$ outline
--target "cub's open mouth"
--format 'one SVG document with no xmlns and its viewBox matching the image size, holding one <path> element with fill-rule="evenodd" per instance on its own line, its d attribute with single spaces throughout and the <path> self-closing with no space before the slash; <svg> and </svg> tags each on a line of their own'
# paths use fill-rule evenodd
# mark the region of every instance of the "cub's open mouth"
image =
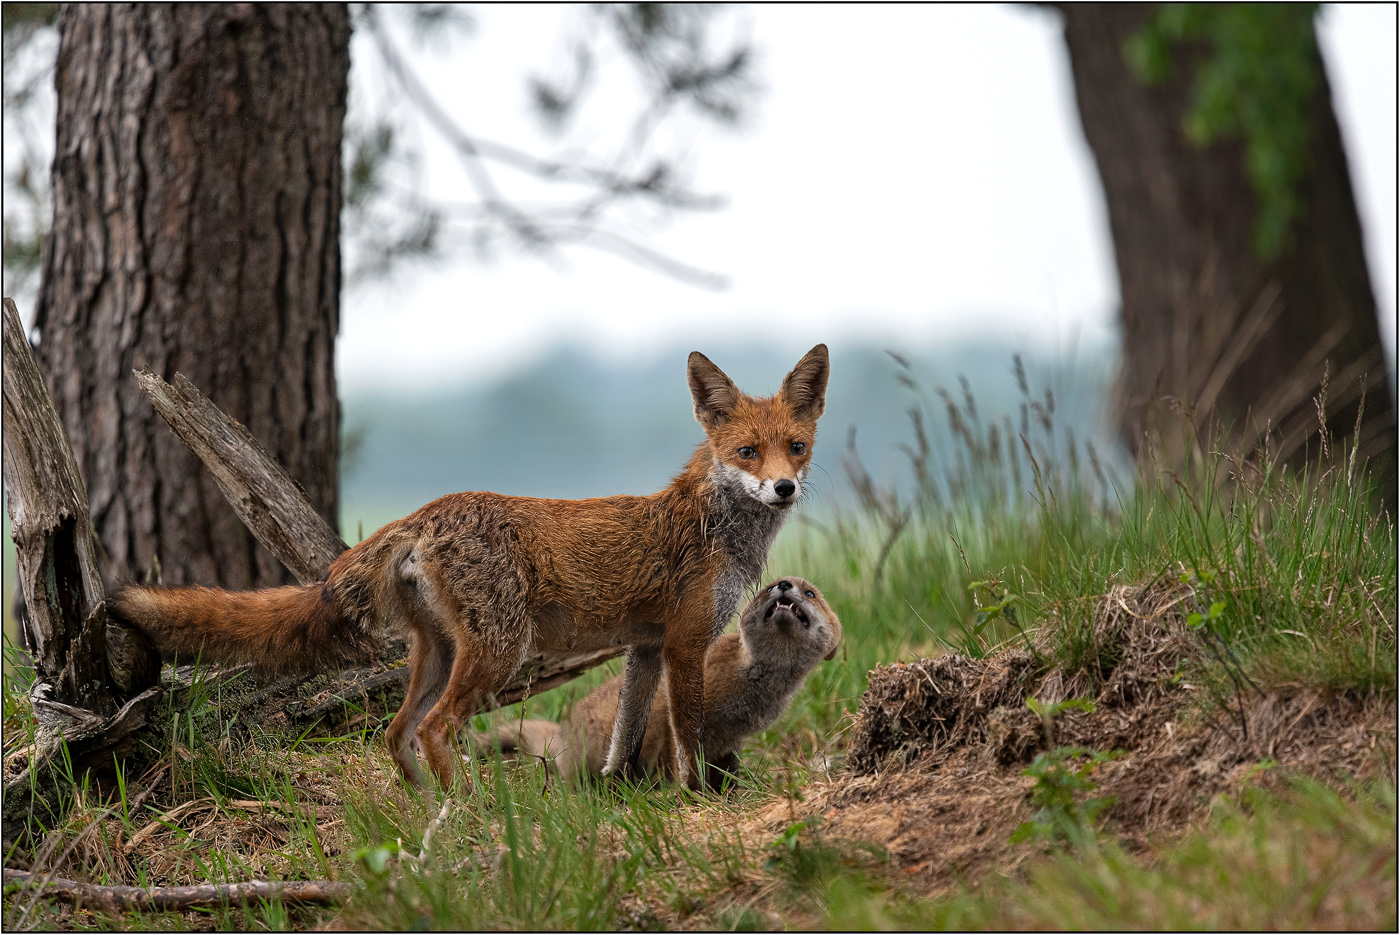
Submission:
<svg viewBox="0 0 1400 935">
<path fill-rule="evenodd" d="M 807 623 L 809 619 L 807 614 L 801 606 L 788 597 L 780 596 L 770 606 L 763 617 L 765 621 L 771 620 L 780 609 L 801 622 Z"/>
</svg>

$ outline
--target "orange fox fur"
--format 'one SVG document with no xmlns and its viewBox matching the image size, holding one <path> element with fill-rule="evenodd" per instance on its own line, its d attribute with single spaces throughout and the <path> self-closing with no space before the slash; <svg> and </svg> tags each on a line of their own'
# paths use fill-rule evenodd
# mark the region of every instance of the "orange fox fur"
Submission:
<svg viewBox="0 0 1400 935">
<path fill-rule="evenodd" d="M 787 511 L 800 496 L 824 399 L 829 367 L 826 345 L 818 345 L 800 360 L 771 399 L 747 396 L 700 352 L 691 353 L 687 372 L 696 414 L 708 437 L 666 489 L 648 496 L 619 496 L 571 501 L 470 492 L 447 495 L 384 527 L 334 561 L 323 584 L 242 592 L 197 588 L 124 587 L 114 598 L 114 613 L 145 632 L 162 651 L 218 663 L 251 662 L 269 672 L 317 671 L 371 658 L 385 625 L 405 631 L 410 641 L 408 691 L 385 736 L 389 749 L 406 780 L 422 782 L 413 741 L 444 787 L 454 776 L 452 741 L 467 719 L 505 685 L 528 652 L 627 645 L 630 654 L 605 773 L 635 762 L 664 662 L 677 775 L 698 789 L 706 650 L 732 616 L 745 587 L 756 584 L 769 547 Z"/>
</svg>

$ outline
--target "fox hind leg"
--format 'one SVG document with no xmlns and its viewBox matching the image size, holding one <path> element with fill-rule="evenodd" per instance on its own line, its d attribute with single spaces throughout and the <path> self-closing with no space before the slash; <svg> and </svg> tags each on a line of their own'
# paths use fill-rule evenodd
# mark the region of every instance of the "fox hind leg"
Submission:
<svg viewBox="0 0 1400 935">
<path fill-rule="evenodd" d="M 416 728 L 443 693 L 454 664 L 456 652 L 454 644 L 429 624 L 420 623 L 414 627 L 408 661 L 409 683 L 404 702 L 386 732 L 386 742 L 397 767 L 407 782 L 422 787 L 422 776 L 417 757 L 411 747 Z"/>
<path fill-rule="evenodd" d="M 522 633 L 521 638 L 506 645 L 486 641 L 473 631 L 462 628 L 455 634 L 456 652 L 446 686 L 440 698 L 415 729 L 415 735 L 424 758 L 444 788 L 450 787 L 455 772 L 453 741 L 470 717 L 487 706 L 492 696 L 506 685 L 522 659 L 527 641 Z"/>
</svg>

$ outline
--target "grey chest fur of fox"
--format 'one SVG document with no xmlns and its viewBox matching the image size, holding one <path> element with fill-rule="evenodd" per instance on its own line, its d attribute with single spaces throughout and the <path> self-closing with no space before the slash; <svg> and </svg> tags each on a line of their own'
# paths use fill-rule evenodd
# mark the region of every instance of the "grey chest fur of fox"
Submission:
<svg viewBox="0 0 1400 935">
<path fill-rule="evenodd" d="M 708 531 L 727 558 L 727 567 L 714 584 L 714 614 L 712 640 L 718 638 L 734 615 L 744 591 L 759 581 L 773 541 L 786 518 L 788 511 L 775 509 L 753 499 L 746 491 L 716 482 L 711 501 L 713 524 Z"/>
</svg>

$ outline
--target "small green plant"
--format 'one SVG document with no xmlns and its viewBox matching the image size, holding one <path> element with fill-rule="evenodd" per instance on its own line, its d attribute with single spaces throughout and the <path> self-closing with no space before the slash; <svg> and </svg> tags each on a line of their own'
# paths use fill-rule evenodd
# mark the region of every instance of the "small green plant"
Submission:
<svg viewBox="0 0 1400 935">
<path fill-rule="evenodd" d="M 1248 740 L 1248 729 L 1244 711 L 1244 688 L 1246 684 L 1262 697 L 1262 692 L 1248 675 L 1225 635 L 1224 617 L 1228 602 L 1224 600 L 1213 600 L 1211 590 L 1219 576 L 1213 569 L 1206 569 L 1197 574 L 1186 572 L 1180 575 L 1179 580 L 1191 588 L 1191 598 L 1197 609 L 1189 613 L 1186 621 L 1189 629 L 1199 634 L 1207 647 L 1220 664 L 1234 686 L 1238 709 L 1236 713 L 1243 740 Z"/>
<path fill-rule="evenodd" d="M 356 849 L 351 856 L 353 861 L 363 866 L 373 878 L 379 879 L 384 877 L 388 870 L 390 861 L 401 853 L 402 847 L 398 841 L 393 841 L 378 845 L 369 845 Z"/>
<path fill-rule="evenodd" d="M 1069 843 L 1079 848 L 1093 848 L 1096 842 L 1094 825 L 1100 813 L 1113 804 L 1114 797 L 1080 799 L 1081 795 L 1092 792 L 1097 786 L 1089 777 L 1096 766 L 1122 755 L 1120 751 L 1104 752 L 1077 746 L 1055 746 L 1055 721 L 1064 711 L 1075 710 L 1093 713 L 1095 704 L 1087 699 L 1067 699 L 1057 702 L 1043 702 L 1031 695 L 1026 701 L 1027 707 L 1041 719 L 1048 751 L 1040 754 L 1022 774 L 1037 779 L 1030 798 L 1038 810 L 1030 821 L 1019 826 L 1010 838 L 1011 842 L 1040 841 L 1052 843 Z"/>
<path fill-rule="evenodd" d="M 1042 659 L 1041 655 L 1020 622 L 1017 610 L 1017 603 L 1022 599 L 1003 585 L 998 578 L 985 581 L 976 581 L 969 583 L 968 589 L 973 596 L 977 611 L 974 633 L 980 637 L 984 629 L 995 620 L 1002 619 L 1010 623 L 1020 635 L 1026 647 L 1039 663 Z M 979 591 L 986 595 L 985 601 L 979 596 Z"/>
<path fill-rule="evenodd" d="M 834 842 L 823 839 L 820 818 L 813 817 L 790 824 L 769 848 L 769 856 L 764 864 L 764 869 L 778 874 L 792 891 L 801 893 L 820 892 L 838 878 L 860 873 L 860 868 L 871 861 L 878 862 L 885 858 L 880 847 L 868 844 L 849 846 L 849 842 Z"/>
<path fill-rule="evenodd" d="M 808 820 L 790 824 L 770 847 L 770 855 L 763 866 L 765 870 L 777 872 L 795 889 L 807 890 L 819 887 L 829 880 L 841 866 L 840 854 L 819 839 L 814 821 Z M 806 841 L 801 837 L 804 831 L 808 832 Z"/>
<path fill-rule="evenodd" d="M 1100 814 L 1114 803 L 1115 797 L 1080 798 L 1096 789 L 1097 784 L 1088 777 L 1097 766 L 1118 757 L 1121 753 L 1098 751 L 1076 746 L 1062 746 L 1040 754 L 1022 774 L 1037 779 L 1030 800 L 1039 808 L 1031 820 L 1020 825 L 1010 837 L 1011 842 L 1041 841 L 1053 844 L 1068 843 L 1080 849 L 1093 849 L 1096 844 L 1095 824 Z"/>
</svg>

